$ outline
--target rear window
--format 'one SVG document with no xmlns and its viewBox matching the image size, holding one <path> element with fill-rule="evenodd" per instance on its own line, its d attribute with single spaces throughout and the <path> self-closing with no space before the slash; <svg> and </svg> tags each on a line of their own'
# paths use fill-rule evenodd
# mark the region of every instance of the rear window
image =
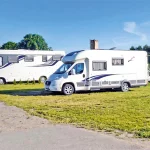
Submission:
<svg viewBox="0 0 150 150">
<path fill-rule="evenodd" d="M 112 64 L 113 66 L 124 65 L 124 59 L 122 58 L 113 58 L 112 60 Z"/>
<path fill-rule="evenodd" d="M 52 55 L 52 60 L 55 61 L 60 61 L 62 57 L 61 55 L 54 55 L 53 57 Z"/>
<path fill-rule="evenodd" d="M 103 62 L 96 61 L 92 62 L 92 65 L 93 71 L 98 71 L 107 70 L 107 62 Z"/>
<path fill-rule="evenodd" d="M 26 55 L 24 61 L 27 62 L 33 62 L 34 61 L 34 57 L 30 55 L 31 56 L 28 55 L 27 57 Z"/>
<path fill-rule="evenodd" d="M 19 63 L 19 61 L 18 56 L 8 56 L 8 62 L 11 63 Z"/>
<path fill-rule="evenodd" d="M 0 68 L 3 64 L 2 62 L 3 60 L 3 59 L 0 55 Z"/>
<path fill-rule="evenodd" d="M 44 55 L 42 57 L 42 62 L 47 62 L 47 57 L 48 56 Z"/>
</svg>

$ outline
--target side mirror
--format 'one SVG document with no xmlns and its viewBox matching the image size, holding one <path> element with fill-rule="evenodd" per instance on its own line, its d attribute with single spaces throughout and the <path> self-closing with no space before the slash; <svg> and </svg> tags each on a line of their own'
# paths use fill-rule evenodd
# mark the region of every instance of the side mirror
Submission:
<svg viewBox="0 0 150 150">
<path fill-rule="evenodd" d="M 76 73 L 75 74 L 75 69 L 72 69 L 71 71 L 71 75 L 75 75 Z"/>
<path fill-rule="evenodd" d="M 68 75 L 71 75 L 71 71 L 70 72 L 69 70 Z"/>
<path fill-rule="evenodd" d="M 76 73 L 75 74 L 75 69 L 73 69 L 67 73 L 69 74 L 67 75 L 75 75 Z"/>
</svg>

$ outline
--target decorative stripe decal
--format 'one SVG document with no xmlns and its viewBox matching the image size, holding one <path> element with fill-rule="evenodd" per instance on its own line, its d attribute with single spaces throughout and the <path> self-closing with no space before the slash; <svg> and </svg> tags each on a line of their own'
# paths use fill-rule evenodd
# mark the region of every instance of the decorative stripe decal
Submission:
<svg viewBox="0 0 150 150">
<path fill-rule="evenodd" d="M 115 75 L 117 74 L 101 74 L 103 75 L 98 75 L 87 78 L 81 81 L 87 81 L 98 80 L 105 77 Z"/>
<path fill-rule="evenodd" d="M 42 64 L 41 65 L 31 66 L 27 66 L 30 67 L 42 67 L 53 66 L 59 61 L 54 61 L 51 65 L 51 62 Z"/>
</svg>

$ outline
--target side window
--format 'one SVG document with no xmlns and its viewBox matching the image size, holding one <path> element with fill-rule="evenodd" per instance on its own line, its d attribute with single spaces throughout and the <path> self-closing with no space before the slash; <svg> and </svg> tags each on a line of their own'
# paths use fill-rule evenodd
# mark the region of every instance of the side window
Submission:
<svg viewBox="0 0 150 150">
<path fill-rule="evenodd" d="M 27 62 L 33 62 L 34 61 L 34 57 L 30 55 L 31 56 L 28 55 L 27 57 L 26 55 L 24 61 Z"/>
<path fill-rule="evenodd" d="M 75 65 L 73 69 L 75 69 L 75 73 L 78 74 L 82 74 L 84 70 L 84 63 L 79 63 Z"/>
<path fill-rule="evenodd" d="M 48 56 L 44 55 L 42 57 L 42 62 L 47 62 L 47 57 Z"/>
<path fill-rule="evenodd" d="M 102 62 L 94 61 L 96 62 L 92 62 L 92 65 L 93 71 L 100 71 L 107 70 L 107 62 Z"/>
<path fill-rule="evenodd" d="M 113 58 L 112 60 L 112 64 L 113 66 L 118 65 L 116 66 L 120 65 L 124 65 L 124 59 L 122 58 Z"/>
<path fill-rule="evenodd" d="M 52 55 L 52 60 L 55 61 L 60 61 L 62 57 L 61 55 L 54 55 L 53 57 Z"/>
<path fill-rule="evenodd" d="M 2 63 L 3 59 L 0 55 L 0 68 L 3 64 L 3 61 Z"/>
<path fill-rule="evenodd" d="M 17 56 L 8 56 L 8 62 L 11 63 L 19 63 L 19 60 Z"/>
</svg>

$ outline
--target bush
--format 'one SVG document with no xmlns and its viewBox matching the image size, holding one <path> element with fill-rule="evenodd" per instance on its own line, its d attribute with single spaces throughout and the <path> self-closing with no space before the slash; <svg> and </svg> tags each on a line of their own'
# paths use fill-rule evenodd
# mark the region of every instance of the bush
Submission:
<svg viewBox="0 0 150 150">
<path fill-rule="evenodd" d="M 35 79 L 33 77 L 33 82 L 31 83 L 35 84 Z"/>
<path fill-rule="evenodd" d="M 16 85 L 17 84 L 15 78 L 13 84 Z"/>
<path fill-rule="evenodd" d="M 29 84 L 29 80 L 27 80 L 27 84 Z"/>
<path fill-rule="evenodd" d="M 40 78 L 38 82 L 39 82 L 40 85 L 41 83 L 41 79 Z"/>
<path fill-rule="evenodd" d="M 22 84 L 22 82 L 20 78 L 19 84 Z"/>
</svg>

